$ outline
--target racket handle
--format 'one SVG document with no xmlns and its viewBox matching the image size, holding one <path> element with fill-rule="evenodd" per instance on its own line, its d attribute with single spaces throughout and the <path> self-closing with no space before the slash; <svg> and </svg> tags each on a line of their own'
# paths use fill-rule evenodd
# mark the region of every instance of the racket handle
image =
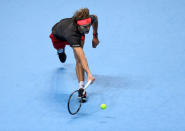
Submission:
<svg viewBox="0 0 185 131">
<path fill-rule="evenodd" d="M 92 80 L 89 80 L 86 85 L 85 84 L 84 90 L 91 84 Z"/>
</svg>

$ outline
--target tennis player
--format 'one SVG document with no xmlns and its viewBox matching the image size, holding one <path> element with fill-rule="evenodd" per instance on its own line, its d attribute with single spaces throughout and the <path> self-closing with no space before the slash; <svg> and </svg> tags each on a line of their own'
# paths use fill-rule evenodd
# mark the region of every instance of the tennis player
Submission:
<svg viewBox="0 0 185 131">
<path fill-rule="evenodd" d="M 85 55 L 83 49 L 85 38 L 85 34 L 88 34 L 91 26 L 92 24 L 93 30 L 92 48 L 96 48 L 99 43 L 98 35 L 97 31 L 98 27 L 98 19 L 96 15 L 90 15 L 89 13 L 89 9 L 87 8 L 83 8 L 81 9 L 76 11 L 73 16 L 72 18 L 66 18 L 61 20 L 52 27 L 52 32 L 50 35 L 50 37 L 52 41 L 54 47 L 57 51 L 58 56 L 60 61 L 63 63 L 65 62 L 67 57 L 65 51 L 65 46 L 69 44 L 71 48 L 72 47 L 76 61 L 76 74 L 78 79 L 79 85 L 79 91 L 83 93 L 84 81 L 84 74 L 86 71 L 87 77 L 87 81 L 91 80 L 93 82 L 95 79 L 90 70 L 88 66 L 88 63 Z M 82 93 L 78 93 L 80 97 L 86 98 L 86 93 L 82 96 L 81 97 Z"/>
</svg>

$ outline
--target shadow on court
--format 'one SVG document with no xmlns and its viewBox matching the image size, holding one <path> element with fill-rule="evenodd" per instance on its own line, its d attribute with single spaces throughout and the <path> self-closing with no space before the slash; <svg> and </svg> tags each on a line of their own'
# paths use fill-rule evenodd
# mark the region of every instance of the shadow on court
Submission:
<svg viewBox="0 0 185 131">
<path fill-rule="evenodd" d="M 119 96 L 120 93 L 124 94 L 123 93 L 129 90 L 140 90 L 149 88 L 150 82 L 149 78 L 136 77 L 132 76 L 110 76 L 106 75 L 94 74 L 95 78 L 96 78 L 95 82 L 91 85 L 89 87 L 87 90 L 88 100 L 87 102 L 83 104 L 80 110 L 77 115 L 71 117 L 73 119 L 78 119 L 91 116 L 101 111 L 100 106 L 101 104 L 105 102 L 106 104 L 114 106 L 117 102 L 117 97 L 114 96 Z M 49 101 L 48 101 L 53 107 L 54 112 L 57 112 L 70 117 L 70 113 L 69 115 L 67 108 L 67 104 L 69 96 L 74 90 L 78 89 L 78 83 L 75 72 L 74 73 L 75 67 L 76 66 L 71 64 L 67 64 L 62 67 L 55 70 L 51 78 L 51 83 L 49 95 L 48 94 Z M 112 118 L 114 117 L 109 115 L 108 118 Z M 123 98 L 118 98 L 121 99 Z"/>
</svg>

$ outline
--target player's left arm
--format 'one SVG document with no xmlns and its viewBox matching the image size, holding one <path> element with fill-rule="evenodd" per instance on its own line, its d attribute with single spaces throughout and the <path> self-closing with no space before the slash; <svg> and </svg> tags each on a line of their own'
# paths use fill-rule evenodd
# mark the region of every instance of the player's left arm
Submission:
<svg viewBox="0 0 185 131">
<path fill-rule="evenodd" d="M 93 37 L 92 44 L 93 48 L 97 48 L 95 47 L 99 44 L 98 33 L 98 17 L 96 15 L 92 15 L 96 18 L 95 19 L 92 25 L 93 29 Z"/>
</svg>

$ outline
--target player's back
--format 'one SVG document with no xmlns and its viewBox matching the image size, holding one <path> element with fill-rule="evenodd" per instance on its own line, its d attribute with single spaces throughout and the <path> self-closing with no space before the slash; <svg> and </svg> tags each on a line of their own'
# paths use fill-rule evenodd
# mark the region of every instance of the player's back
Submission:
<svg viewBox="0 0 185 131">
<path fill-rule="evenodd" d="M 65 42 L 66 38 L 67 37 L 71 34 L 71 32 L 75 30 L 75 26 L 73 24 L 72 18 L 66 18 L 61 20 L 53 26 L 52 31 L 53 34 L 57 39 L 64 40 Z"/>
</svg>

